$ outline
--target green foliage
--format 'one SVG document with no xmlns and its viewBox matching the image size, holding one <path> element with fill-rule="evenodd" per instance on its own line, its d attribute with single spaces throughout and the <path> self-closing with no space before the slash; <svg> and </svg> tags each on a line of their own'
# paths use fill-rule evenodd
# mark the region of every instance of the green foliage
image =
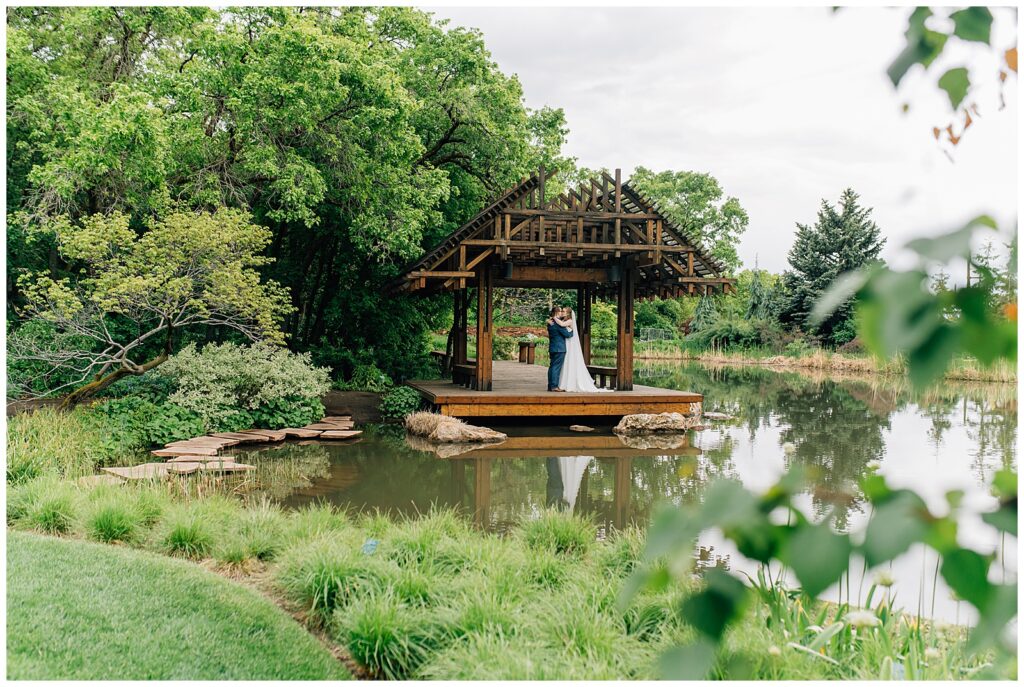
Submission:
<svg viewBox="0 0 1024 687">
<path fill-rule="evenodd" d="M 723 200 L 724 193 L 718 181 L 709 174 L 686 171 L 676 172 L 670 171 L 654 172 L 641 166 L 636 169 L 629 181 L 656 203 L 664 215 L 686 230 L 693 232 L 693 239 L 707 247 L 711 255 L 723 263 L 730 272 L 739 270 L 740 262 L 736 249 L 742 235 L 746 230 L 749 220 L 746 212 L 735 197 L 728 197 Z"/>
<path fill-rule="evenodd" d="M 492 339 L 492 356 L 494 360 L 518 360 L 518 338 L 510 336 L 496 335 Z"/>
<path fill-rule="evenodd" d="M 681 330 L 687 318 L 686 310 L 681 300 L 669 298 L 638 302 L 635 306 L 635 327 L 642 328 L 666 329 L 675 333 Z"/>
<path fill-rule="evenodd" d="M 596 536 L 594 525 L 589 521 L 577 516 L 570 516 L 554 511 L 547 511 L 538 517 L 525 521 L 521 526 L 522 535 L 526 543 L 531 549 L 553 553 L 558 555 L 577 556 L 586 554 L 591 547 Z"/>
<path fill-rule="evenodd" d="M 383 372 L 374 364 L 356 364 L 349 380 L 336 385 L 338 389 L 374 392 L 379 393 L 384 392 L 391 388 L 394 384 L 391 378 Z"/>
<path fill-rule="evenodd" d="M 165 552 L 172 555 L 178 555 L 188 558 L 202 558 L 210 552 L 214 544 L 214 534 L 212 525 L 208 522 L 198 513 L 182 508 L 171 510 L 161 522 L 162 530 L 159 536 L 159 542 Z"/>
<path fill-rule="evenodd" d="M 273 234 L 267 275 L 289 289 L 296 314 L 284 323 L 290 344 L 347 375 L 355 363 L 375 362 L 398 380 L 425 369 L 426 336 L 446 301 L 393 299 L 382 288 L 403 265 L 478 212 L 488 198 L 542 164 L 559 172 L 550 190 L 573 164 L 559 153 L 568 131 L 563 111 L 552 107 L 527 110 L 518 78 L 500 72 L 478 31 L 447 25 L 423 11 L 404 7 L 328 9 L 272 8 L 151 8 L 97 9 L 68 7 L 40 13 L 20 9 L 8 15 L 10 144 L 8 206 L 35 219 L 67 214 L 74 224 L 86 216 L 125 211 L 135 229 L 179 202 L 190 208 L 232 207 L 249 210 Z M 32 273 L 47 269 L 46 254 L 17 229 L 8 248 Z M 26 298 L 16 287 L 11 299 L 21 304 Z"/>
<path fill-rule="evenodd" d="M 126 396 L 106 401 L 95 406 L 97 419 L 104 433 L 104 443 L 114 451 L 119 447 L 126 450 L 147 448 L 201 435 L 211 430 L 202 416 L 177 404 L 169 402 L 155 403 L 142 397 Z"/>
<path fill-rule="evenodd" d="M 42 407 L 33 411 L 21 413 L 9 418 L 7 437 L 7 484 L 18 484 L 46 475 L 53 475 L 74 478 L 94 473 L 96 468 L 116 460 L 130 460 L 135 458 L 136 444 L 118 442 L 112 435 L 102 416 L 89 409 L 79 408 L 66 412 L 53 407 Z"/>
<path fill-rule="evenodd" d="M 194 326 L 224 326 L 251 338 L 284 341 L 277 323 L 291 309 L 285 291 L 273 281 L 262 282 L 258 269 L 271 261 L 260 254 L 272 238 L 269 231 L 252 223 L 248 213 L 223 208 L 213 213 L 174 211 L 148 223 L 148 229 L 140 236 L 125 213 L 93 214 L 71 222 L 66 216 L 56 217 L 38 230 L 54 233 L 60 258 L 80 268 L 75 278 L 53 278 L 48 271 L 20 275 L 18 283 L 27 316 L 88 340 L 88 345 L 53 350 L 49 341 L 41 348 L 35 339 L 18 339 L 8 353 L 15 359 L 42 360 L 57 374 L 72 374 L 75 384 L 83 384 L 72 399 L 94 394 L 125 375 L 141 374 L 163 362 L 173 347 L 175 332 Z M 162 346 L 155 352 L 149 347 L 156 342 Z"/>
<path fill-rule="evenodd" d="M 811 320 L 811 310 L 828 288 L 845 274 L 876 262 L 885 241 L 878 227 L 870 217 L 872 209 L 860 207 L 859 196 L 851 189 L 845 189 L 837 207 L 823 200 L 816 223 L 812 226 L 798 224 L 797 236 L 788 256 L 791 270 L 785 274 L 784 281 L 788 299 L 780 316 L 781 323 L 819 334 L 826 344 L 836 346 L 851 340 L 853 331 L 848 322 L 853 316 L 853 301 L 849 299 L 836 304 L 827 318 Z"/>
<path fill-rule="evenodd" d="M 703 295 L 700 298 L 689 327 L 691 333 L 696 332 L 700 332 L 710 327 L 717 321 L 719 316 L 715 304 L 714 296 Z"/>
<path fill-rule="evenodd" d="M 824 321 L 853 298 L 857 299 L 860 322 L 860 336 L 869 350 L 883 358 L 906 354 L 910 377 L 915 386 L 923 387 L 942 377 L 955 357 L 962 353 L 968 353 L 987 366 L 1000 359 L 1016 360 L 1017 333 L 1015 308 L 999 312 L 992 296 L 995 280 L 990 270 L 972 261 L 980 277 L 977 284 L 936 293 L 929 288 L 929 269 L 961 256 L 970 258 L 970 241 L 978 227 L 995 227 L 992 219 L 984 216 L 972 220 L 960 229 L 934 239 L 916 239 L 906 246 L 918 255 L 918 267 L 901 272 L 878 266 L 849 273 L 834 283 L 816 306 L 813 315 L 814 321 Z"/>
<path fill-rule="evenodd" d="M 89 538 L 103 543 L 128 542 L 132 541 L 137 534 L 137 514 L 133 512 L 129 505 L 114 499 L 109 499 L 94 506 L 93 510 L 86 516 L 85 525 L 86 533 Z"/>
<path fill-rule="evenodd" d="M 613 340 L 616 338 L 617 330 L 617 310 L 615 305 L 602 300 L 598 300 L 593 303 L 591 317 L 592 337 L 596 339 Z"/>
<path fill-rule="evenodd" d="M 996 653 L 1007 651 L 998 640 L 1000 631 L 1014 615 L 1014 610 L 1001 607 L 1016 589 L 1016 584 L 1000 584 L 988 580 L 992 557 L 957 545 L 957 502 L 953 499 L 949 513 L 937 517 L 913 491 L 891 488 L 882 477 L 870 473 L 861 487 L 874 506 L 862 541 L 855 543 L 847 534 L 833 532 L 830 522 L 812 523 L 795 504 L 803 479 L 800 471 L 791 471 L 761 495 L 753 494 L 734 481 L 712 482 L 702 503 L 662 511 L 651 526 L 645 554 L 648 566 L 635 572 L 627 582 L 620 603 L 625 604 L 642 588 L 659 589 L 691 564 L 693 542 L 705 529 L 716 528 L 746 556 L 766 564 L 776 559 L 788 566 L 800 583 L 803 593 L 813 598 L 833 584 L 849 569 L 851 557 L 859 553 L 871 568 L 886 563 L 905 552 L 913 543 L 924 543 L 944 558 L 940 571 L 948 585 L 976 608 L 982 617 L 968 647 L 974 652 L 995 647 Z M 683 602 L 682 615 L 710 644 L 688 644 L 665 657 L 663 667 L 669 671 L 666 677 L 707 677 L 707 673 L 692 675 L 692 666 L 679 661 L 681 655 L 689 656 L 705 671 L 711 671 L 712 661 L 706 654 L 720 649 L 727 629 L 740 620 L 744 607 L 751 602 L 752 591 L 736 576 L 718 568 L 705 572 L 706 586 Z M 877 611 L 855 611 L 846 616 L 847 623 L 855 628 L 884 625 L 892 613 L 882 604 Z M 841 622 L 820 635 L 811 646 L 801 649 L 813 653 L 826 647 L 833 637 L 849 642 Z M 761 579 L 752 592 L 764 598 L 775 598 L 776 592 Z M 786 513 L 785 524 L 771 514 Z M 1001 477 L 1002 484 L 1012 481 Z"/>
<path fill-rule="evenodd" d="M 209 430 L 222 431 L 251 427 L 254 423 L 260 426 L 273 428 L 306 424 L 322 417 L 323 409 L 319 399 L 330 387 L 328 370 L 312 366 L 309 354 L 295 354 L 283 348 L 267 344 L 255 344 L 247 347 L 227 343 L 223 344 L 207 344 L 200 352 L 191 344 L 169 359 L 160 372 L 174 380 L 177 389 L 169 397 L 170 402 L 197 415 Z"/>
<path fill-rule="evenodd" d="M 422 405 L 422 399 L 419 393 L 411 387 L 405 386 L 400 386 L 392 389 L 383 396 L 378 407 L 383 417 L 390 419 L 401 419 L 410 414 L 417 411 Z"/>
</svg>

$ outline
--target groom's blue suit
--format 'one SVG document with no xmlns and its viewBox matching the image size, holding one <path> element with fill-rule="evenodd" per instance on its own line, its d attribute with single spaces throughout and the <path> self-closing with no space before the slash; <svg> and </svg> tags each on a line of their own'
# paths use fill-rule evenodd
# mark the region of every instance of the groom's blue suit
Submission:
<svg viewBox="0 0 1024 687">
<path fill-rule="evenodd" d="M 549 349 L 550 361 L 548 373 L 548 391 L 558 388 L 560 376 L 566 353 L 566 339 L 573 337 L 573 331 L 552 322 L 547 325 L 549 336 Z"/>
</svg>

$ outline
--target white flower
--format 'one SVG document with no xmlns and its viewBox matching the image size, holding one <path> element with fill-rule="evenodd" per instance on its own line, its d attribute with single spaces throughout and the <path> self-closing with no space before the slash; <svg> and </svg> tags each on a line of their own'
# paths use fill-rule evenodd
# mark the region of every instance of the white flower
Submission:
<svg viewBox="0 0 1024 687">
<path fill-rule="evenodd" d="M 874 584 L 875 584 L 881 587 L 890 587 L 894 584 L 895 580 L 892 574 L 891 570 L 885 569 L 877 572 L 874 577 Z"/>
<path fill-rule="evenodd" d="M 869 471 L 874 471 L 878 470 L 881 466 L 880 461 L 876 460 L 872 460 L 865 463 L 865 468 Z"/>
<path fill-rule="evenodd" d="M 796 450 L 796 445 L 791 442 L 787 442 L 782 445 L 782 449 L 785 455 L 789 455 L 793 454 Z"/>
<path fill-rule="evenodd" d="M 924 652 L 924 657 L 929 660 L 936 660 L 941 658 L 941 652 L 937 648 L 933 647 L 927 647 Z"/>
<path fill-rule="evenodd" d="M 777 646 L 773 645 L 768 648 L 767 652 L 771 656 L 776 657 L 781 655 L 781 649 Z"/>
<path fill-rule="evenodd" d="M 875 627 L 881 625 L 881 621 L 874 613 L 864 610 L 856 610 L 848 613 L 844 618 L 847 623 L 854 628 Z"/>
</svg>

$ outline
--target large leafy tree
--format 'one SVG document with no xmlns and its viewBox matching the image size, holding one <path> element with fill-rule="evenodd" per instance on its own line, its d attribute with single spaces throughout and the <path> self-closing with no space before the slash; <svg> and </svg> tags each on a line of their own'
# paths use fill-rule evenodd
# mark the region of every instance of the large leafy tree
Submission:
<svg viewBox="0 0 1024 687">
<path fill-rule="evenodd" d="M 53 241 L 28 241 L 28 233 L 60 216 L 74 222 L 98 213 L 123 212 L 135 232 L 176 206 L 208 211 L 227 206 L 242 209 L 272 232 L 267 253 L 276 260 L 261 269 L 290 290 L 293 310 L 282 325 L 290 346 L 312 350 L 320 362 L 346 368 L 371 355 L 397 375 L 413 370 L 425 351 L 425 333 L 440 305 L 388 300 L 380 287 L 430 244 L 477 212 L 487 196 L 510 185 L 540 162 L 557 169 L 571 164 L 559 156 L 567 128 L 560 109 L 526 110 L 518 80 L 499 71 L 477 31 L 446 26 L 411 8 L 234 8 L 218 11 L 201 8 L 128 7 L 64 8 L 13 8 L 8 15 L 8 204 L 25 218 L 7 238 L 13 271 L 47 272 L 56 280 L 69 269 Z M 9 303 L 24 305 L 26 299 L 16 279 L 8 278 Z"/>
<path fill-rule="evenodd" d="M 142 374 L 167 360 L 174 349 L 176 336 L 198 326 L 231 328 L 252 340 L 284 341 L 277 324 L 290 307 L 286 295 L 276 282 L 262 282 L 256 269 L 269 261 L 261 253 L 270 239 L 269 230 L 252 224 L 244 212 L 226 209 L 214 213 L 172 212 L 139 236 L 129 225 L 126 214 L 92 215 L 79 222 L 55 222 L 52 228 L 61 257 L 79 268 L 75 277 L 55 279 L 45 274 L 24 274 L 19 280 L 26 302 L 24 315 L 75 338 L 57 348 L 36 336 L 12 335 L 9 355 L 17 362 L 32 361 L 41 374 L 61 377 L 65 387 L 78 387 L 65 398 L 68 406 L 98 392 L 124 376 Z"/>
<path fill-rule="evenodd" d="M 749 218 L 738 199 L 732 196 L 726 197 L 720 183 L 711 174 L 688 171 L 672 171 L 654 172 L 641 166 L 635 170 L 630 180 L 653 201 L 657 204 L 667 217 L 686 229 L 709 250 L 712 256 L 724 263 L 730 272 L 738 270 L 741 263 L 736 250 L 741 236 L 747 229 Z"/>
<path fill-rule="evenodd" d="M 823 199 L 815 225 L 797 224 L 798 232 L 788 257 L 791 269 L 783 276 L 788 298 L 780 317 L 783 323 L 794 325 L 808 331 L 813 330 L 830 344 L 839 345 L 854 338 L 853 301 L 849 299 L 833 311 L 830 316 L 815 327 L 810 326 L 809 317 L 814 304 L 841 274 L 855 270 L 877 261 L 885 241 L 878 227 L 871 218 L 871 209 L 860 205 L 858 195 L 851 189 L 845 189 L 837 206 Z"/>
</svg>

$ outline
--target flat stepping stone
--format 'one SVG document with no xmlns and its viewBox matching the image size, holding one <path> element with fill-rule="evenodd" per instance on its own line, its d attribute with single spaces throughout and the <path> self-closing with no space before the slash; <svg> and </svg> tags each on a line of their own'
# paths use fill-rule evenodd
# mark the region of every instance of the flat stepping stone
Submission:
<svg viewBox="0 0 1024 687">
<path fill-rule="evenodd" d="M 219 461 L 230 460 L 222 456 L 187 455 L 172 457 L 166 461 L 168 464 L 177 463 L 188 463 L 193 462 L 202 463 L 214 461 Z"/>
<path fill-rule="evenodd" d="M 345 424 L 337 423 L 332 423 L 320 422 L 304 426 L 304 429 L 323 430 L 348 430 L 354 426 L 350 423 Z"/>
<path fill-rule="evenodd" d="M 134 480 L 164 478 L 168 475 L 168 463 L 148 463 L 131 467 L 108 467 L 102 468 L 103 472 L 126 479 Z"/>
<path fill-rule="evenodd" d="M 301 439 L 317 437 L 321 434 L 321 430 L 304 428 L 286 428 L 279 430 L 286 433 L 290 437 L 303 438 Z"/>
<path fill-rule="evenodd" d="M 210 472 L 242 472 L 254 470 L 257 468 L 253 465 L 244 464 L 231 461 L 212 461 L 199 464 L 199 470 Z"/>
<path fill-rule="evenodd" d="M 240 443 L 251 443 L 266 442 L 270 440 L 267 436 L 261 434 L 257 434 L 237 432 L 225 432 L 223 433 L 215 433 L 211 435 L 212 437 L 235 439 Z"/>
<path fill-rule="evenodd" d="M 196 437 L 191 439 L 170 442 L 165 446 L 170 447 L 185 445 L 204 445 L 220 447 L 226 447 L 238 444 L 240 440 L 217 437 Z"/>
<path fill-rule="evenodd" d="M 194 473 L 200 470 L 202 463 L 196 462 L 181 462 L 168 465 L 168 474 L 185 475 Z"/>
<path fill-rule="evenodd" d="M 321 433 L 318 439 L 328 439 L 335 440 L 348 439 L 362 435 L 362 430 L 329 430 Z"/>
<path fill-rule="evenodd" d="M 97 475 L 90 475 L 79 478 L 78 483 L 84 486 L 95 486 L 111 484 L 121 485 L 125 483 L 125 479 L 112 474 L 99 474 Z"/>
<path fill-rule="evenodd" d="M 220 448 L 208 446 L 180 446 L 154 450 L 150 454 L 160 457 L 171 457 L 189 455 L 199 455 L 216 456 Z"/>
<path fill-rule="evenodd" d="M 248 434 L 266 436 L 271 441 L 283 441 L 288 434 L 283 430 L 252 429 L 241 432 L 241 434 Z"/>
<path fill-rule="evenodd" d="M 351 415 L 344 415 L 342 416 L 326 416 L 320 420 L 322 422 L 351 422 L 352 420 Z"/>
</svg>

